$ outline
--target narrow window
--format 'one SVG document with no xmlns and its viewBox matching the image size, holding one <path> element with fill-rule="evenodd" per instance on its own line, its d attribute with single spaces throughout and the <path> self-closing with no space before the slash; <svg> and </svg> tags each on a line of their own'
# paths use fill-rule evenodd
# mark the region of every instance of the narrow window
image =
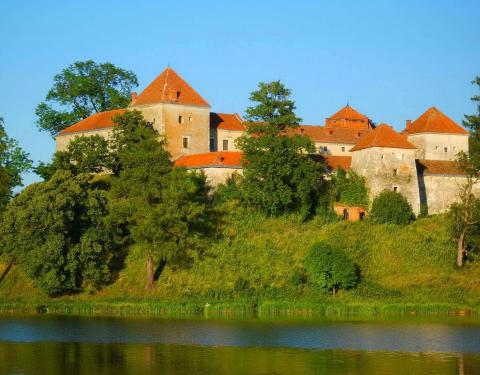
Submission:
<svg viewBox="0 0 480 375">
<path fill-rule="evenodd" d="M 398 187 L 396 186 L 394 186 L 393 189 L 394 192 L 397 192 L 398 191 Z"/>
<path fill-rule="evenodd" d="M 393 176 L 397 176 L 397 169 L 393 169 Z"/>
<path fill-rule="evenodd" d="M 214 138 L 210 138 L 210 151 L 214 151 L 215 149 L 215 140 Z"/>
<path fill-rule="evenodd" d="M 345 146 L 342 146 L 341 149 L 342 152 L 345 152 Z"/>
<path fill-rule="evenodd" d="M 189 122 L 192 122 L 193 121 L 193 117 L 191 116 L 189 116 Z"/>
<path fill-rule="evenodd" d="M 343 211 L 343 218 L 344 220 L 348 220 L 349 218 L 349 213 L 347 208 L 344 208 Z"/>
<path fill-rule="evenodd" d="M 223 151 L 228 151 L 228 140 L 223 140 Z"/>
<path fill-rule="evenodd" d="M 327 146 L 323 146 L 323 151 L 326 152 L 328 151 L 328 147 Z"/>
<path fill-rule="evenodd" d="M 444 152 L 448 152 L 448 147 L 444 147 Z"/>
<path fill-rule="evenodd" d="M 183 137 L 182 140 L 183 147 L 184 149 L 188 148 L 188 137 Z"/>
<path fill-rule="evenodd" d="M 180 116 L 178 116 L 178 122 L 179 124 L 183 123 L 183 118 L 180 114 Z"/>
</svg>

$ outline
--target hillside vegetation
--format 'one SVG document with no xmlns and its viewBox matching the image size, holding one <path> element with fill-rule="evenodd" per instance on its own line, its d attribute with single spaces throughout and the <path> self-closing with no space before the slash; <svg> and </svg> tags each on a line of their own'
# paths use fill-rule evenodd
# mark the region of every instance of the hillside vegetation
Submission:
<svg viewBox="0 0 480 375">
<path fill-rule="evenodd" d="M 113 283 L 94 294 L 85 293 L 55 298 L 50 298 L 33 286 L 33 282 L 14 266 L 0 283 L 0 299 L 3 304 L 26 303 L 31 305 L 55 302 L 102 303 L 123 303 L 138 302 L 197 305 L 235 303 L 253 304 L 261 308 L 262 304 L 286 302 L 299 305 L 320 304 L 447 304 L 459 307 L 478 307 L 480 299 L 480 265 L 476 263 L 467 264 L 463 270 L 455 269 L 455 244 L 448 236 L 444 218 L 440 216 L 420 219 L 407 226 L 383 225 L 366 222 L 336 222 L 323 224 L 319 219 L 304 223 L 295 215 L 270 218 L 234 210 L 226 219 L 222 238 L 211 242 L 204 253 L 195 257 L 189 264 L 167 265 L 158 277 L 155 288 L 150 290 L 145 288 L 145 260 L 133 245 L 125 261 L 125 266 Z M 319 240 L 323 240 L 341 249 L 358 265 L 361 275 L 359 286 L 350 290 L 340 290 L 335 298 L 319 290 L 303 279 L 303 260 L 312 244 Z"/>
</svg>

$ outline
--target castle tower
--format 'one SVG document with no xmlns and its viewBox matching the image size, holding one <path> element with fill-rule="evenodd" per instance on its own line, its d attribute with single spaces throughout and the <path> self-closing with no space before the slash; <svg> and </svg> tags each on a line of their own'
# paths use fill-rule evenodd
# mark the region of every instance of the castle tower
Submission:
<svg viewBox="0 0 480 375">
<path fill-rule="evenodd" d="M 133 97 L 128 109 L 135 109 L 141 111 L 145 119 L 151 123 L 159 133 L 165 135 L 167 140 L 167 148 L 174 159 L 184 155 L 209 152 L 210 147 L 209 143 L 210 135 L 210 105 L 185 81 L 169 66 L 151 83 L 146 87 L 140 95 Z"/>
<path fill-rule="evenodd" d="M 469 133 L 451 119 L 436 108 L 431 107 L 413 122 L 407 121 L 407 125 L 404 131 L 407 135 L 409 141 L 417 147 L 416 155 L 417 159 L 439 160 L 454 160 L 460 151 L 468 152 L 468 139 Z"/>
<path fill-rule="evenodd" d="M 404 135 L 398 133 L 391 127 L 385 124 L 381 124 L 375 129 L 361 138 L 355 146 L 351 149 L 352 155 L 351 169 L 357 173 L 365 177 L 369 191 L 371 199 L 375 198 L 382 190 L 391 190 L 396 191 L 402 194 L 407 198 L 411 205 L 415 214 L 420 213 L 420 201 L 415 158 L 415 146 L 410 143 Z"/>
</svg>

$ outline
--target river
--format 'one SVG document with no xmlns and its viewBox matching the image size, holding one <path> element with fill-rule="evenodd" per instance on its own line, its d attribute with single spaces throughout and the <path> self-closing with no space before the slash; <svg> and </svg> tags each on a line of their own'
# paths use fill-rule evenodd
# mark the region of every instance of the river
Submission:
<svg viewBox="0 0 480 375">
<path fill-rule="evenodd" d="M 152 318 L 116 318 L 37 315 L 33 316 L 0 316 L 0 374 L 89 374 L 232 374 L 266 375 L 301 374 L 480 374 L 480 319 L 464 318 L 335 321 L 227 320 L 179 320 Z"/>
</svg>

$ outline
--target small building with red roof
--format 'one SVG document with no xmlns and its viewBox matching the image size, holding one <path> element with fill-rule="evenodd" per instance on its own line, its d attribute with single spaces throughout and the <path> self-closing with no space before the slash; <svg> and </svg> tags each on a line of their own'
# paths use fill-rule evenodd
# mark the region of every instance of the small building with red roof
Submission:
<svg viewBox="0 0 480 375">
<path fill-rule="evenodd" d="M 236 140 L 245 133 L 246 129 L 245 123 L 239 114 L 235 113 L 234 114 L 216 113 L 212 112 L 210 115 L 210 151 L 238 151 Z"/>
</svg>

